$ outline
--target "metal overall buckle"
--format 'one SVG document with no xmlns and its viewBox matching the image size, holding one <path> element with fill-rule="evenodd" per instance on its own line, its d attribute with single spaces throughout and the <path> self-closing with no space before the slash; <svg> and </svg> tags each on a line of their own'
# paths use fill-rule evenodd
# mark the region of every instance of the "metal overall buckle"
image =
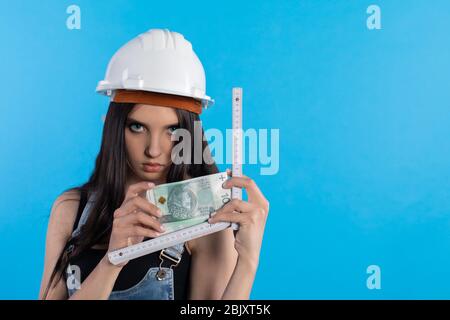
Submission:
<svg viewBox="0 0 450 320">
<path fill-rule="evenodd" d="M 163 257 L 164 258 L 166 258 L 174 262 L 175 263 L 170 265 L 170 269 L 177 266 L 180 262 L 181 260 L 181 256 L 176 259 L 164 253 L 165 250 L 161 250 L 159 257 L 161 261 L 159 267 L 159 269 L 156 275 L 157 280 L 161 281 L 162 280 L 166 277 L 166 270 L 162 269 L 162 265 L 164 261 Z"/>
</svg>

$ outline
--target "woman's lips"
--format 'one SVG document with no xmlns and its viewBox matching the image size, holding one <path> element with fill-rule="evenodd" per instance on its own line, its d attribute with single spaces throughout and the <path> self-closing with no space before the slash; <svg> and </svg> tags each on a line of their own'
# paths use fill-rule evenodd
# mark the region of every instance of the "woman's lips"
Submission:
<svg viewBox="0 0 450 320">
<path fill-rule="evenodd" d="M 143 170 L 146 172 L 152 173 L 159 172 L 163 170 L 164 166 L 163 166 L 159 164 L 143 164 Z"/>
</svg>

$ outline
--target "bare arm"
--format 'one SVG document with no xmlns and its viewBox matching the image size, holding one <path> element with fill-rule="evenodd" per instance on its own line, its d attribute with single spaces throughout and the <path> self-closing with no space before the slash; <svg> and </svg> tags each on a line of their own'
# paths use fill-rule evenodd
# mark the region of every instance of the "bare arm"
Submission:
<svg viewBox="0 0 450 320">
<path fill-rule="evenodd" d="M 238 261 L 231 278 L 222 296 L 221 300 L 248 300 L 250 296 L 251 291 L 255 277 L 257 268 L 257 264 L 251 261 L 246 260 L 238 257 Z"/>
<path fill-rule="evenodd" d="M 52 207 L 47 231 L 45 252 L 44 267 L 40 290 L 39 296 L 40 300 L 44 298 L 44 293 L 47 287 L 51 275 L 58 258 L 71 234 L 76 215 L 77 210 L 79 203 L 79 193 L 75 192 L 66 192 L 59 196 L 55 201 Z M 67 295 L 64 282 L 62 279 L 54 288 L 50 288 L 46 299 L 66 299 Z"/>
<path fill-rule="evenodd" d="M 70 298 L 70 300 L 88 300 L 86 299 L 104 300 L 108 299 L 112 291 L 113 287 L 120 272 L 123 267 L 112 265 L 109 261 L 106 254 L 95 268 L 83 282 L 80 287 Z"/>
<path fill-rule="evenodd" d="M 43 300 L 45 291 L 57 260 L 71 234 L 79 203 L 79 194 L 74 191 L 69 193 L 65 193 L 58 197 L 54 203 L 51 213 L 47 232 L 46 245 L 46 251 L 44 269 L 40 291 L 39 298 Z M 105 256 L 82 284 L 81 287 L 70 299 L 104 299 L 108 298 L 121 268 L 113 265 L 109 263 Z M 63 277 L 58 282 L 55 287 L 50 287 L 46 299 L 67 299 L 67 292 L 66 285 Z M 55 277 L 59 278 L 59 274 Z"/>
<path fill-rule="evenodd" d="M 221 298 L 236 265 L 237 253 L 234 247 L 234 238 L 232 229 L 228 229 L 203 237 L 189 241 L 192 253 L 191 278 L 191 285 L 189 293 L 189 299 L 195 300 L 200 299 L 221 299 Z"/>
<path fill-rule="evenodd" d="M 264 230 L 269 208 L 269 203 L 265 198 L 254 181 L 246 176 L 240 177 L 233 177 L 224 183 L 224 188 L 230 188 L 234 186 L 246 189 L 248 196 L 248 201 L 234 199 L 226 204 L 214 215 L 208 221 L 212 223 L 223 221 L 239 223 L 239 229 L 236 233 L 234 240 L 234 246 L 238 254 L 238 261 L 227 286 L 221 298 L 225 300 L 240 299 L 249 299 L 258 264 Z"/>
</svg>

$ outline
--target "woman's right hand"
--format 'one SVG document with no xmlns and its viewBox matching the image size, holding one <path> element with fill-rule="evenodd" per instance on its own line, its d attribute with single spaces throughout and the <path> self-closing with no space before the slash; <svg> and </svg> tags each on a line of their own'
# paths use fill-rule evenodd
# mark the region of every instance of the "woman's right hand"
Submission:
<svg viewBox="0 0 450 320">
<path fill-rule="evenodd" d="M 129 186 L 122 204 L 119 208 L 115 210 L 112 230 L 110 238 L 108 252 L 112 251 L 142 242 L 145 237 L 155 238 L 165 231 L 158 220 L 162 216 L 161 212 L 156 206 L 145 199 L 138 194 L 155 186 L 153 183 L 144 181 Z"/>
</svg>

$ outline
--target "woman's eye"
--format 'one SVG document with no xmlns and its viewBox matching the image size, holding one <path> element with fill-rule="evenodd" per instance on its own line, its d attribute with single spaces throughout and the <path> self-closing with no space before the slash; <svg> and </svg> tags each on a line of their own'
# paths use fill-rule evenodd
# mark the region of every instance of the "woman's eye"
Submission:
<svg viewBox="0 0 450 320">
<path fill-rule="evenodd" d="M 170 134 L 173 134 L 175 130 L 179 129 L 179 126 L 172 126 L 168 128 Z"/>
<path fill-rule="evenodd" d="M 143 126 L 141 124 L 137 123 L 132 123 L 130 124 L 129 125 L 129 129 L 134 132 L 142 132 L 143 128 Z"/>
</svg>

